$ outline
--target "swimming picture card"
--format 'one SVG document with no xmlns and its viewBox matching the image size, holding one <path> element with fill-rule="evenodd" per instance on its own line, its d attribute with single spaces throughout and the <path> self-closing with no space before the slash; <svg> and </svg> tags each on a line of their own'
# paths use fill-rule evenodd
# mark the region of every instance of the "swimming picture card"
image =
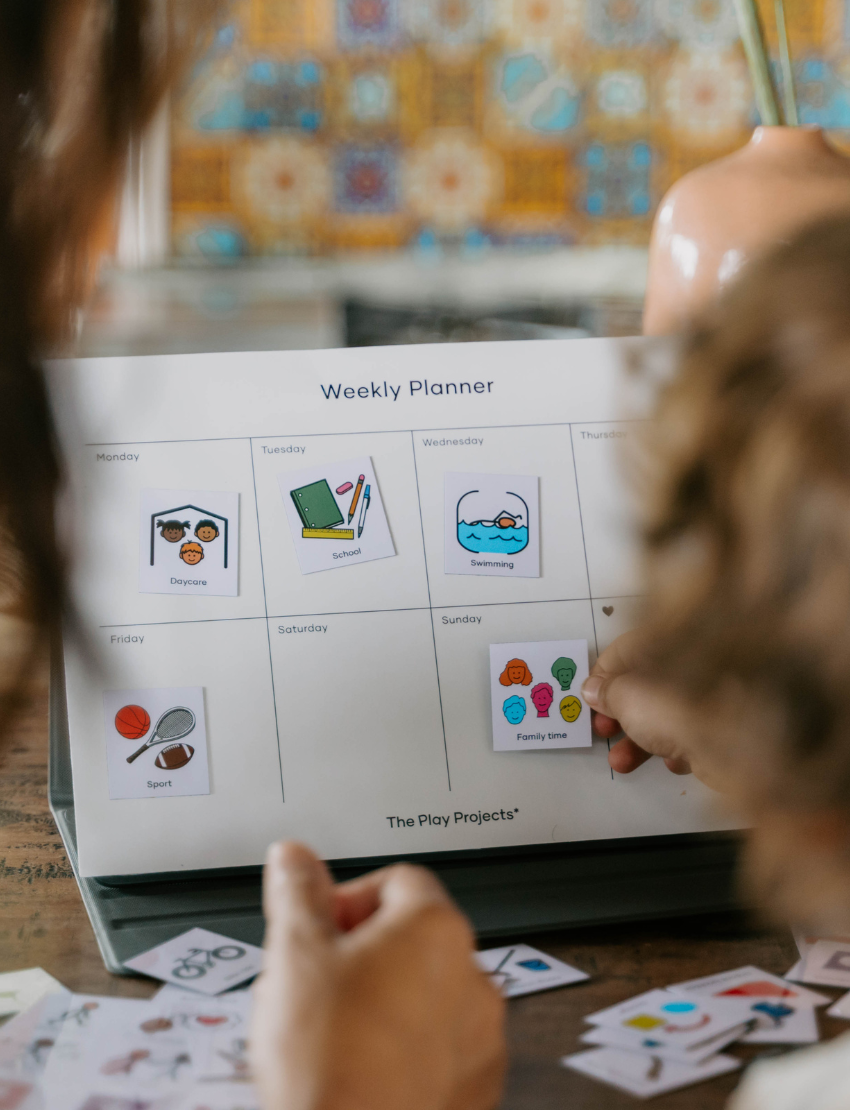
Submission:
<svg viewBox="0 0 850 1110">
<path fill-rule="evenodd" d="M 586 640 L 553 641 L 498 644 L 490 644 L 490 663 L 493 746 L 495 751 L 545 750 L 555 748 L 591 747 L 592 741 L 589 709 L 584 705 L 580 694 L 581 686 L 588 675 L 588 645 Z"/>
<path fill-rule="evenodd" d="M 190 490 L 142 489 L 141 494 L 139 589 L 141 593 L 154 593 L 238 596 L 239 518 L 239 494 L 234 492 L 217 492 Z"/>
<path fill-rule="evenodd" d="M 479 967 L 489 975 L 505 997 L 509 998 L 556 988 L 589 979 L 587 974 L 551 956 L 525 944 L 516 944 L 477 952 L 474 956 Z"/>
<path fill-rule="evenodd" d="M 561 1064 L 640 1098 L 647 1098 L 698 1083 L 741 1067 L 741 1061 L 721 1054 L 715 1055 L 701 1063 L 681 1063 L 662 1059 L 658 1057 L 608 1048 L 599 1048 L 561 1058 Z"/>
<path fill-rule="evenodd" d="M 262 949 L 243 941 L 238 941 L 202 928 L 194 928 L 127 961 L 126 967 L 159 980 L 207 995 L 217 995 L 256 976 L 261 971 Z"/>
<path fill-rule="evenodd" d="M 278 482 L 302 575 L 395 556 L 396 552 L 387 521 L 371 458 L 365 457 L 278 474 Z"/>
<path fill-rule="evenodd" d="M 539 510 L 539 480 L 537 476 L 458 473 L 445 473 L 445 574 L 460 574 L 530 578 L 540 577 Z"/>
<path fill-rule="evenodd" d="M 210 794 L 210 787 L 203 687 L 104 691 L 103 697 L 109 789 L 110 799 L 161 798 Z"/>
</svg>

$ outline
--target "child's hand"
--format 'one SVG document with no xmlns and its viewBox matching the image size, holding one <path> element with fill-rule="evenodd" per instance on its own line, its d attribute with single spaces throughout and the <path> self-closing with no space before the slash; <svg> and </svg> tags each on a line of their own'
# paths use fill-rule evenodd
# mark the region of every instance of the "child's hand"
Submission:
<svg viewBox="0 0 850 1110">
<path fill-rule="evenodd" d="M 641 641 L 639 633 L 629 632 L 618 638 L 601 654 L 582 688 L 584 699 L 593 711 L 593 728 L 602 738 L 612 738 L 622 730 L 626 734 L 609 751 L 609 763 L 613 770 L 624 774 L 632 772 L 654 755 L 662 757 L 670 770 L 677 774 L 690 774 L 692 769 L 686 743 L 688 732 L 683 709 L 669 692 L 655 687 L 633 674 L 640 659 Z"/>
<path fill-rule="evenodd" d="M 403 864 L 336 887 L 324 865 L 306 847 L 290 843 L 270 847 L 263 881 L 267 928 L 264 971 L 255 988 L 255 1007 L 251 1043 L 256 1078 L 264 1110 L 480 1110 L 491 1110 L 500 1100 L 505 1062 L 503 999 L 473 961 L 473 938 L 469 925 L 436 878 L 425 870 Z"/>
</svg>

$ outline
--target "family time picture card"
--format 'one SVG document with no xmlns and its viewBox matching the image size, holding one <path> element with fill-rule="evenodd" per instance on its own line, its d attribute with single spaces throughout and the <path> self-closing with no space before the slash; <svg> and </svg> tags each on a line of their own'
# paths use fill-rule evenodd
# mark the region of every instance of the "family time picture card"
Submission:
<svg viewBox="0 0 850 1110">
<path fill-rule="evenodd" d="M 495 644 L 490 646 L 490 672 L 494 751 L 517 751 L 588 747 L 592 744 L 590 713 L 580 695 L 581 686 L 588 675 L 588 645 L 586 640 L 564 640 L 551 642 Z"/>
</svg>

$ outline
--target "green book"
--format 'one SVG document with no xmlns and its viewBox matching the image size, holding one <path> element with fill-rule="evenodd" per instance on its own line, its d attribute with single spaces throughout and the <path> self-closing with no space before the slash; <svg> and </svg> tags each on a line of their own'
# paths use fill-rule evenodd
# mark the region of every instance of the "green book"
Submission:
<svg viewBox="0 0 850 1110">
<path fill-rule="evenodd" d="M 315 529 L 330 528 L 342 523 L 344 519 L 327 481 L 322 479 L 308 485 L 292 490 L 291 495 L 304 527 Z"/>
</svg>

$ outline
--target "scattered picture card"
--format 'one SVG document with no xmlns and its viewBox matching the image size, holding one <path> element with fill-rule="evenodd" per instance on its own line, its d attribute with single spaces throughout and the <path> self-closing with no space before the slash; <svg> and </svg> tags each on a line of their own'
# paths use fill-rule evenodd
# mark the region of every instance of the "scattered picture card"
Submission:
<svg viewBox="0 0 850 1110">
<path fill-rule="evenodd" d="M 371 459 L 364 457 L 278 474 L 278 482 L 302 575 L 390 557 L 396 554 Z"/>
<path fill-rule="evenodd" d="M 741 1027 L 740 1008 L 720 1000 L 673 993 L 665 990 L 653 990 L 586 1017 L 586 1022 L 628 1033 L 636 1038 L 638 1047 L 649 1049 L 666 1047 L 683 1054 L 699 1056 L 701 1048 L 708 1042 L 714 1043 L 716 1035 Z"/>
<path fill-rule="evenodd" d="M 615 1087 L 639 1098 L 647 1098 L 698 1083 L 741 1067 L 741 1061 L 722 1055 L 715 1055 L 701 1063 L 687 1064 L 663 1060 L 659 1057 L 620 1051 L 610 1048 L 600 1048 L 561 1058 L 562 1065 Z"/>
<path fill-rule="evenodd" d="M 445 478 L 445 573 L 532 578 L 540 577 L 540 553 L 539 480 L 538 476 L 458 473 L 446 473 Z"/>
<path fill-rule="evenodd" d="M 752 1000 L 767 1000 L 791 1004 L 798 1008 L 802 1006 L 811 1008 L 827 1004 L 830 1000 L 827 996 L 789 983 L 786 979 L 752 966 L 745 966 L 740 968 L 671 985 L 670 990 L 709 996 L 729 1002 L 740 1002 L 744 1007 Z"/>
<path fill-rule="evenodd" d="M 748 1023 L 743 1022 L 737 1025 L 708 1037 L 705 1041 L 687 1051 L 683 1051 L 655 1040 L 651 1033 L 643 1034 L 605 1026 L 595 1026 L 581 1035 L 579 1039 L 583 1044 L 615 1048 L 619 1050 L 639 1053 L 645 1056 L 650 1055 L 677 1062 L 691 1064 L 707 1059 L 726 1046 L 740 1039 L 748 1027 Z"/>
<path fill-rule="evenodd" d="M 850 988 L 850 942 L 843 940 L 824 939 L 815 941 L 805 956 L 805 966 L 801 977 L 804 982 L 819 985 Z"/>
<path fill-rule="evenodd" d="M 161 798 L 210 794 L 210 786 L 203 687 L 180 687 L 109 691 L 103 694 L 109 793 L 111 799 Z"/>
<path fill-rule="evenodd" d="M 239 522 L 239 493 L 218 491 L 143 489 L 141 493 L 140 546 L 140 592 L 216 596 L 238 596 Z"/>
<path fill-rule="evenodd" d="M 553 989 L 589 979 L 587 974 L 524 943 L 476 952 L 475 958 L 478 966 L 490 976 L 507 998 Z"/>
<path fill-rule="evenodd" d="M 560 641 L 490 644 L 491 701 L 494 751 L 545 750 L 559 748 L 591 747 L 592 742 L 590 712 L 583 702 L 580 692 L 582 684 L 588 675 L 588 646 L 586 640 L 564 640 Z"/>
<path fill-rule="evenodd" d="M 836 1001 L 826 1012 L 829 1016 L 843 1020 L 850 1020 L 850 991 Z"/>
<path fill-rule="evenodd" d="M 27 1009 L 47 994 L 62 992 L 66 988 L 40 967 L 36 967 L 23 970 L 0 974 L 0 1016 L 18 1013 Z"/>
<path fill-rule="evenodd" d="M 237 941 L 202 928 L 195 928 L 124 963 L 130 969 L 175 985 L 208 995 L 217 995 L 256 976 L 261 970 L 262 949 L 243 941 Z"/>
</svg>

